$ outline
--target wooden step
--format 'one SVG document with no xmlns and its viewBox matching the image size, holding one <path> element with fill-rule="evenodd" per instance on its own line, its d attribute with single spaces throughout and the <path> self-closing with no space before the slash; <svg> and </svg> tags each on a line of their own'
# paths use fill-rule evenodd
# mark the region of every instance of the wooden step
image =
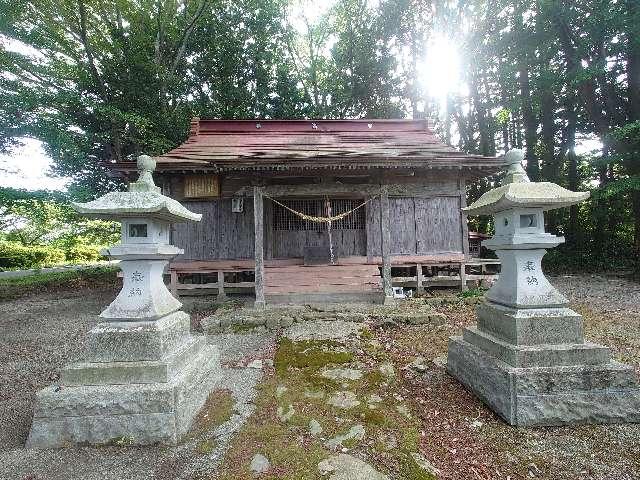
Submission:
<svg viewBox="0 0 640 480">
<path fill-rule="evenodd" d="M 265 287 L 265 294 L 305 293 L 335 293 L 358 292 L 370 292 L 381 291 L 380 286 L 366 285 L 326 285 L 316 286 L 291 285 L 289 286 L 283 286 Z"/>
<path fill-rule="evenodd" d="M 379 291 L 381 287 L 380 273 L 378 267 L 374 265 L 317 265 L 309 266 L 299 265 L 297 266 L 283 266 L 272 268 L 265 268 L 265 294 L 326 293 L 357 292 L 366 292 Z"/>
</svg>

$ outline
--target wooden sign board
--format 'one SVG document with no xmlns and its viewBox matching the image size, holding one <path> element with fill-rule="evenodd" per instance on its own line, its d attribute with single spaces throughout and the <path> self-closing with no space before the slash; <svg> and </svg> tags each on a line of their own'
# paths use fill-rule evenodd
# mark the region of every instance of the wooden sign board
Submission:
<svg viewBox="0 0 640 480">
<path fill-rule="evenodd" d="M 216 198 L 220 196 L 220 183 L 218 175 L 203 174 L 201 175 L 186 175 L 184 181 L 184 198 Z"/>
</svg>

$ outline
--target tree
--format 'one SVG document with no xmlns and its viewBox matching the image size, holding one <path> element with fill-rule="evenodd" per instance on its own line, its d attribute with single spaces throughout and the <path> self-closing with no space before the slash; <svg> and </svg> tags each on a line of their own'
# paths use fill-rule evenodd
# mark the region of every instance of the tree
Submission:
<svg viewBox="0 0 640 480">
<path fill-rule="evenodd" d="M 284 2 L 278 0 L 235 2 L 228 1 L 194 0 L 182 3 L 168 0 L 149 1 L 117 0 L 111 3 L 92 0 L 45 0 L 20 2 L 0 1 L 0 34 L 39 53 L 32 56 L 3 49 L 0 56 L 3 82 L 0 92 L 13 92 L 11 101 L 21 109 L 20 133 L 43 140 L 57 172 L 75 178 L 73 189 L 79 198 L 116 188 L 118 183 L 108 176 L 104 163 L 131 159 L 141 153 L 158 154 L 171 148 L 184 139 L 191 116 L 198 114 L 232 117 L 269 116 L 273 107 L 271 99 L 277 88 L 289 89 L 279 59 L 283 43 Z M 279 81 L 273 81 L 270 73 L 277 64 L 280 70 Z M 12 125 L 6 119 L 2 125 Z"/>
</svg>

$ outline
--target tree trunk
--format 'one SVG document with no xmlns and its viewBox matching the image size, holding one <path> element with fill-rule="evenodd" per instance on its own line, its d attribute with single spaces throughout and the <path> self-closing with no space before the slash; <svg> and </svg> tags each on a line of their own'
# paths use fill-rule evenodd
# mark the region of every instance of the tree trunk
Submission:
<svg viewBox="0 0 640 480">
<path fill-rule="evenodd" d="M 554 120 L 555 110 L 555 101 L 551 89 L 549 85 L 544 85 L 541 97 L 541 113 L 542 135 L 542 145 L 543 149 L 542 158 L 542 171 L 544 180 L 554 182 L 559 182 L 559 167 L 555 153 L 555 137 L 556 129 Z M 557 219 L 559 214 L 556 210 L 547 212 L 547 224 L 549 231 L 554 234 L 558 234 L 557 223 Z"/>
<path fill-rule="evenodd" d="M 635 121 L 640 120 L 640 3 L 636 0 L 626 0 L 627 9 L 628 41 L 629 43 L 627 57 L 627 69 L 629 108 L 630 120 Z M 636 233 L 637 231 L 637 222 L 636 224 Z"/>
<path fill-rule="evenodd" d="M 444 134 L 445 138 L 445 142 L 447 145 L 451 145 L 451 100 L 450 95 L 451 94 L 447 93 L 445 103 L 445 115 L 444 124 L 445 132 Z"/>
<path fill-rule="evenodd" d="M 509 132 L 510 124 L 510 117 L 502 125 L 502 136 L 503 148 L 506 153 L 510 148 L 510 130 Z M 506 91 L 505 93 L 504 88 L 501 93 L 501 101 L 504 109 L 508 105 L 507 96 Z"/>
<path fill-rule="evenodd" d="M 579 187 L 578 159 L 575 150 L 575 138 L 577 126 L 577 115 L 574 96 L 570 95 L 566 101 L 567 121 L 566 136 L 565 140 L 566 148 L 568 187 L 572 191 L 577 191 Z M 579 209 L 578 205 L 571 205 L 569 213 L 569 223 L 567 231 L 567 244 L 575 250 L 580 250 L 582 246 L 581 243 L 581 236 L 579 233 L 579 224 L 578 217 Z"/>
<path fill-rule="evenodd" d="M 485 106 L 480 96 L 479 89 L 479 84 L 477 76 L 474 73 L 471 77 L 470 86 L 470 92 L 476 114 L 476 122 L 480 136 L 479 153 L 486 156 L 490 156 L 491 152 L 489 134 L 489 128 L 487 123 L 486 114 L 487 114 Z"/>
<path fill-rule="evenodd" d="M 609 202 L 605 199 L 600 199 L 595 202 L 594 215 L 594 239 L 595 249 L 605 253 L 607 222 L 609 215 Z M 606 164 L 603 164 L 598 167 L 598 178 L 601 188 L 605 186 L 608 182 L 608 169 Z M 609 156 L 609 147 L 606 141 L 603 145 L 602 154 L 603 159 Z"/>
<path fill-rule="evenodd" d="M 540 181 L 540 165 L 535 150 L 537 142 L 537 131 L 538 123 L 532 107 L 531 90 L 528 55 L 525 49 L 529 43 L 525 37 L 525 33 L 522 20 L 522 8 L 517 8 L 514 14 L 514 25 L 515 41 L 519 44 L 520 52 L 518 60 L 518 68 L 522 115 L 524 124 L 525 132 L 526 160 L 527 164 L 526 169 L 528 175 L 531 181 Z"/>
</svg>

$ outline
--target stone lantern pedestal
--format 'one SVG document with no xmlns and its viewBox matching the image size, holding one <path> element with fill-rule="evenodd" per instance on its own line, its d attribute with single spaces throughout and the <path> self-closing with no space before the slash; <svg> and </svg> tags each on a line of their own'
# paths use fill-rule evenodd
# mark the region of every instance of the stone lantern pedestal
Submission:
<svg viewBox="0 0 640 480">
<path fill-rule="evenodd" d="M 141 173 L 138 182 L 131 184 L 129 192 L 110 193 L 92 202 L 73 205 L 79 212 L 93 218 L 116 219 L 122 221 L 122 243 L 102 253 L 118 259 L 123 273 L 123 288 L 117 297 L 100 315 L 103 320 L 88 332 L 86 343 L 86 354 L 83 361 L 67 365 L 62 371 L 59 383 L 39 391 L 36 398 L 33 421 L 26 447 L 41 448 L 60 447 L 75 443 L 104 444 L 115 441 L 138 445 L 155 443 L 174 444 L 188 431 L 194 418 L 221 376 L 218 347 L 206 344 L 205 336 L 190 334 L 190 316 L 180 310 L 182 304 L 170 294 L 163 281 L 163 272 L 168 261 L 183 251 L 169 244 L 169 226 L 175 222 L 200 220 L 200 215 L 192 213 L 173 200 L 160 194 L 151 177 L 155 164 L 151 158 L 142 156 L 137 162 Z"/>
<path fill-rule="evenodd" d="M 544 232 L 544 211 L 574 204 L 587 198 L 589 193 L 574 193 L 548 182 L 530 183 L 520 163 L 523 158 L 522 151 L 515 150 L 506 154 L 511 163 L 503 186 L 489 191 L 465 210 L 467 214 L 493 214 L 495 222 L 495 236 L 482 244 L 496 251 L 503 265 L 498 282 L 485 294 L 485 302 L 477 307 L 478 325 L 464 329 L 462 337 L 451 337 L 449 344 L 447 370 L 511 425 L 555 425 L 581 423 L 640 422 L 640 390 L 633 367 L 611 360 L 609 348 L 584 341 L 582 317 L 568 307 L 568 300 L 548 282 L 541 269 L 541 261 L 547 249 L 559 245 L 564 239 Z"/>
</svg>

